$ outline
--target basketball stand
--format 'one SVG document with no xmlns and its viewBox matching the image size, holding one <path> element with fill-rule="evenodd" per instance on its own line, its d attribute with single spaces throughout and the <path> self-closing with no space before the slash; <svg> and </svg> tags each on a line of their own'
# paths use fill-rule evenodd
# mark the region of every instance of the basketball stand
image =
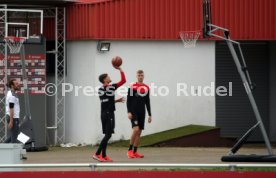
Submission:
<svg viewBox="0 0 276 178">
<path fill-rule="evenodd" d="M 228 46 L 241 78 L 247 94 L 251 105 L 253 109 L 257 122 L 254 126 L 249 129 L 238 141 L 231 149 L 229 154 L 226 156 L 222 156 L 221 160 L 228 162 L 276 162 L 276 155 L 273 155 L 273 151 L 265 128 L 262 119 L 257 105 L 252 92 L 255 88 L 255 86 L 252 82 L 249 73 L 245 60 L 241 47 L 240 43 L 236 41 L 230 39 L 230 32 L 228 29 L 217 26 L 212 24 L 211 7 L 211 0 L 203 0 L 203 37 L 206 38 L 213 37 L 225 40 Z M 253 154 L 247 155 L 235 155 L 242 146 L 253 132 L 256 128 L 260 128 L 268 153 L 267 155 L 257 155 Z M 223 36 L 216 34 L 217 30 L 218 31 L 222 32 Z M 236 51 L 234 45 L 237 45 L 239 54 Z"/>
<path fill-rule="evenodd" d="M 35 141 L 34 136 L 33 125 L 31 121 L 31 116 L 29 98 L 28 80 L 26 70 L 25 57 L 25 53 L 24 44 L 26 40 L 24 37 L 9 36 L 4 38 L 4 42 L 6 43 L 9 48 L 10 54 L 16 54 L 20 53 L 21 62 L 22 68 L 22 75 L 24 92 L 25 112 L 25 116 L 21 125 L 20 126 L 20 131 L 24 134 L 31 138 L 25 143 L 25 147 L 27 150 L 32 149 L 32 151 L 35 147 Z"/>
<path fill-rule="evenodd" d="M 39 72 L 32 72 L 37 70 L 37 65 L 40 65 L 40 61 L 36 63 L 36 59 L 31 65 L 30 61 L 36 52 L 36 50 L 43 46 L 44 39 L 43 35 L 43 10 L 31 9 L 19 9 L 5 8 L 0 10 L 1 12 L 5 13 L 4 30 L 0 40 L 1 45 L 4 46 L 5 51 L 1 51 L 4 56 L 4 67 L 0 70 L 4 70 L 3 84 L 10 78 L 13 78 L 22 80 L 23 87 L 21 92 L 24 98 L 24 115 L 19 127 L 20 132 L 25 135 L 25 139 L 18 139 L 24 144 L 24 148 L 28 151 L 41 151 L 48 150 L 48 148 L 44 142 L 43 134 L 39 133 L 43 123 L 43 118 L 37 118 L 37 112 L 34 114 L 36 118 L 32 119 L 30 100 L 31 99 L 30 93 L 40 93 L 41 88 L 36 87 L 41 83 L 34 82 L 38 77 L 35 75 Z M 7 61 L 10 56 L 12 57 L 10 62 Z M 28 61 L 24 58 L 28 55 Z M 6 88 L 0 88 L 5 92 Z M 0 118 L 1 122 L 4 119 Z M 5 94 L 3 98 L 5 99 Z"/>
<path fill-rule="evenodd" d="M 253 109 L 255 117 L 256 117 L 257 123 L 246 132 L 231 149 L 227 156 L 222 156 L 221 160 L 227 162 L 276 162 L 276 155 L 273 154 L 272 148 L 265 128 L 259 111 L 252 92 L 255 88 L 255 84 L 252 83 L 249 73 L 242 50 L 239 42 L 230 39 L 230 32 L 228 29 L 212 24 L 211 7 L 211 0 L 203 0 L 203 21 L 202 38 L 209 38 L 214 37 L 226 41 L 228 47 L 230 51 L 244 86 L 251 105 Z M 247 155 L 236 155 L 237 151 L 239 150 L 256 128 L 260 128 L 263 137 L 268 153 L 267 155 L 257 155 L 253 154 Z M 182 35 L 189 32 L 180 32 L 180 36 L 184 44 L 185 48 L 187 46 L 185 44 L 192 43 L 189 41 L 193 40 L 195 45 L 198 38 L 196 31 L 192 35 L 188 36 Z M 239 53 L 236 52 L 234 45 L 236 45 Z"/>
<path fill-rule="evenodd" d="M 26 70 L 25 55 L 25 50 L 24 43 L 36 43 L 40 42 L 42 37 L 40 36 L 33 39 L 31 38 L 20 37 L 12 36 L 8 36 L 3 39 L 3 40 L 7 45 L 11 54 L 16 54 L 20 53 L 21 62 L 22 70 L 22 76 L 24 92 L 25 112 L 25 116 L 24 116 L 22 124 L 20 126 L 20 132 L 24 134 L 29 137 L 29 140 L 25 143 L 24 144 L 24 148 L 28 151 L 41 151 L 48 150 L 48 147 L 44 145 L 37 145 L 35 139 L 35 134 L 32 121 L 30 109 L 29 94 L 28 82 L 28 78 Z"/>
</svg>

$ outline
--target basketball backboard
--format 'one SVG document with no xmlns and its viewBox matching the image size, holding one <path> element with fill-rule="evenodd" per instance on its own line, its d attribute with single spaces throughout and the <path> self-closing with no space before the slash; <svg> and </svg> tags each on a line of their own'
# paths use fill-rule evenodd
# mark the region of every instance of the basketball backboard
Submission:
<svg viewBox="0 0 276 178">
<path fill-rule="evenodd" d="M 209 32 L 213 29 L 207 24 L 212 24 L 211 6 L 211 0 L 201 0 L 203 1 L 202 5 L 203 3 L 203 38 L 207 38 L 210 37 Z"/>
<path fill-rule="evenodd" d="M 1 16 L 5 16 L 6 17 L 1 19 L 1 23 L 2 21 L 4 22 L 0 24 L 2 29 L 6 29 L 4 34 L 2 34 L 1 38 L 9 36 L 22 37 L 26 38 L 24 39 L 28 39 L 31 37 L 41 36 L 43 33 L 43 11 L 41 10 L 29 9 L 6 9 L 2 8 L 0 11 Z"/>
</svg>

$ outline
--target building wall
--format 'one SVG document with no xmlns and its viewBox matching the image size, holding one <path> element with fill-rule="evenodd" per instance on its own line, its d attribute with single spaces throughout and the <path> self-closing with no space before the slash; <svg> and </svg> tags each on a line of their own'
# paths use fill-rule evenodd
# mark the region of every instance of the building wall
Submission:
<svg viewBox="0 0 276 178">
<path fill-rule="evenodd" d="M 269 75 L 270 81 L 270 138 L 272 141 L 276 141 L 276 108 L 276 92 L 275 94 L 276 88 L 276 82 L 275 78 L 276 74 L 276 43 L 274 40 L 270 45 L 270 77 Z"/>
<path fill-rule="evenodd" d="M 177 96 L 177 83 L 185 83 L 189 85 L 201 86 L 210 85 L 215 79 L 215 42 L 199 42 L 197 48 L 185 49 L 180 41 L 149 41 L 145 42 L 139 41 L 111 41 L 111 52 L 103 53 L 99 53 L 96 49 L 97 41 L 76 41 L 72 42 L 68 42 L 68 59 L 67 63 L 68 67 L 67 81 L 75 85 L 90 86 L 94 87 L 99 86 L 98 77 L 101 73 L 108 72 L 114 82 L 119 81 L 120 77 L 119 72 L 112 67 L 110 62 L 112 57 L 118 55 L 123 58 L 123 63 L 122 67 L 126 73 L 127 81 L 126 87 L 135 80 L 136 71 L 142 68 L 145 72 L 145 83 L 149 84 L 153 83 L 157 86 L 168 86 L 169 92 L 169 96 L 151 96 L 152 111 L 153 119 L 152 125 L 146 124 L 144 135 L 192 124 L 208 125 L 215 126 L 215 96 L 185 96 L 181 92 L 181 96 Z M 98 143 L 102 137 L 101 131 L 100 112 L 100 103 L 97 96 L 85 96 L 81 90 L 76 97 L 74 92 L 66 94 L 66 142 L 81 143 Z M 112 138 L 113 140 L 124 139 L 128 139 L 131 131 L 130 123 L 127 116 L 126 104 L 116 104 L 117 109 L 116 114 L 116 127 L 114 136 Z"/>
<path fill-rule="evenodd" d="M 67 6 L 67 40 L 102 39 L 127 40 L 174 40 L 179 39 L 179 31 L 193 31 L 202 29 L 202 0 L 116 0 L 112 1 L 102 1 L 99 3 L 73 4 Z M 276 40 L 276 0 L 212 0 L 212 23 L 219 26 L 229 29 L 231 33 L 231 39 L 240 40 Z"/>
<path fill-rule="evenodd" d="M 66 131 L 66 142 L 83 143 L 96 143 L 100 136 L 99 130 L 100 126 L 95 118 L 95 114 L 98 110 L 96 108 L 96 98 L 92 97 L 87 97 L 82 94 L 75 96 L 73 92 L 66 95 L 65 121 Z M 89 86 L 87 85 L 94 86 L 95 84 L 95 55 L 96 43 L 85 41 L 87 42 L 81 41 L 82 42 L 67 43 L 67 77 L 66 81 L 76 86 Z M 98 133 L 97 135 L 94 133 Z"/>
<path fill-rule="evenodd" d="M 256 117 L 253 110 L 239 73 L 238 72 L 232 56 L 228 47 L 225 42 L 218 42 L 216 48 L 216 83 L 218 86 L 225 85 L 225 83 L 232 82 L 233 89 L 232 96 L 228 97 L 216 97 L 216 126 L 222 129 L 220 131 L 222 137 L 226 137 L 239 138 L 251 127 L 256 124 Z M 245 60 L 250 76 L 252 82 L 256 84 L 256 88 L 253 92 L 254 98 L 266 129 L 269 130 L 269 54 L 269 46 L 267 42 L 241 42 L 241 46 Z M 262 135 L 259 128 L 252 133 L 248 140 L 253 141 L 263 141 Z"/>
</svg>

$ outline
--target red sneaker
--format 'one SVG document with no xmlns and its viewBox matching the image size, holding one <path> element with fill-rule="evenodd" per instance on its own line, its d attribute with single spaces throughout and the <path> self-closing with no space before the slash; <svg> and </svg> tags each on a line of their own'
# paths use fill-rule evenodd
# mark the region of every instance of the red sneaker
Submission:
<svg viewBox="0 0 276 178">
<path fill-rule="evenodd" d="M 130 159 L 135 158 L 135 157 L 132 150 L 129 150 L 127 153 L 128 158 Z"/>
<path fill-rule="evenodd" d="M 132 154 L 136 157 L 134 158 L 144 158 L 144 155 L 142 154 L 138 154 L 140 153 L 136 152 Z"/>
<path fill-rule="evenodd" d="M 97 155 L 95 154 L 91 157 L 94 157 L 92 158 L 100 162 L 106 162 L 106 161 L 103 157 L 102 159 L 102 155 Z"/>
<path fill-rule="evenodd" d="M 106 162 L 113 162 L 113 160 L 107 156 L 103 158 Z"/>
</svg>

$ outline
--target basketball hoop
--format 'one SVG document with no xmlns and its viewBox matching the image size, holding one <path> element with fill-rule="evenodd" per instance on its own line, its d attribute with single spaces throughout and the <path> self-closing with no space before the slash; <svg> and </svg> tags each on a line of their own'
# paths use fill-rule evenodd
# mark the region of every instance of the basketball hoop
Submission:
<svg viewBox="0 0 276 178">
<path fill-rule="evenodd" d="M 9 37 L 5 37 L 4 40 L 7 44 L 10 50 L 11 55 L 12 54 L 15 54 L 20 52 L 21 47 L 25 40 L 26 39 L 22 37 L 8 36 Z"/>
<path fill-rule="evenodd" d="M 185 48 L 191 48 L 196 46 L 196 43 L 201 33 L 200 31 L 183 31 L 179 32 L 180 37 L 183 42 Z"/>
</svg>

